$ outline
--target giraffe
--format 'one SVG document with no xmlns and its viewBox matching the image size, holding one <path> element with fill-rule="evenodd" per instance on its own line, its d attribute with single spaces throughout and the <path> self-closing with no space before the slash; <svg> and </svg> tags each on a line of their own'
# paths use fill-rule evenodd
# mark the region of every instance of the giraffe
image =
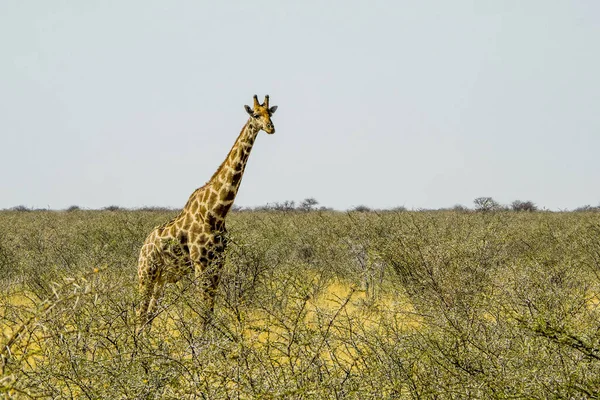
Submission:
<svg viewBox="0 0 600 400">
<path fill-rule="evenodd" d="M 260 129 L 272 135 L 275 131 L 271 118 L 278 106 L 269 107 L 269 95 L 265 96 L 264 104 L 260 104 L 255 94 L 253 109 L 246 105 L 245 110 L 250 116 L 226 158 L 207 183 L 193 192 L 180 214 L 173 219 L 153 229 L 146 239 L 141 249 L 138 264 L 139 291 L 141 296 L 141 303 L 138 311 L 139 329 L 150 328 L 158 302 L 163 294 L 166 284 L 176 282 L 194 270 L 196 280 L 200 283 L 206 307 L 205 325 L 212 314 L 214 307 L 214 300 L 219 282 L 219 277 L 224 259 L 224 252 L 227 245 L 225 218 L 233 203 L 241 182 L 251 149 Z"/>
</svg>

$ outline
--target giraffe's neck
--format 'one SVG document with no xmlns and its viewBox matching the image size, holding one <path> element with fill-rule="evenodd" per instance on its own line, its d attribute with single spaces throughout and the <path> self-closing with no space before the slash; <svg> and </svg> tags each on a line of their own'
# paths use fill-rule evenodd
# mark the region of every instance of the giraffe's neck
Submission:
<svg viewBox="0 0 600 400">
<path fill-rule="evenodd" d="M 208 182 L 211 192 L 216 193 L 215 201 L 209 201 L 207 205 L 207 210 L 223 218 L 227 213 L 232 205 L 240 185 L 243 174 L 253 145 L 259 131 L 259 129 L 249 120 L 243 128 L 239 136 L 224 161 Z"/>
</svg>

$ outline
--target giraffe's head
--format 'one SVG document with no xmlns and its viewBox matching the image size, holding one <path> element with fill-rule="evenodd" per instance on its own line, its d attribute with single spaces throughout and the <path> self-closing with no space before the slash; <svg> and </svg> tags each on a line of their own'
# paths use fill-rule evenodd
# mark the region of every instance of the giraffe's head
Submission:
<svg viewBox="0 0 600 400">
<path fill-rule="evenodd" d="M 266 95 L 263 105 L 259 104 L 258 99 L 256 95 L 254 95 L 254 104 L 252 108 L 245 104 L 245 108 L 250 117 L 250 123 L 265 131 L 266 133 L 271 134 L 275 133 L 275 128 L 271 120 L 271 116 L 274 114 L 277 109 L 277 106 L 273 106 L 269 108 L 269 97 L 270 96 Z"/>
</svg>

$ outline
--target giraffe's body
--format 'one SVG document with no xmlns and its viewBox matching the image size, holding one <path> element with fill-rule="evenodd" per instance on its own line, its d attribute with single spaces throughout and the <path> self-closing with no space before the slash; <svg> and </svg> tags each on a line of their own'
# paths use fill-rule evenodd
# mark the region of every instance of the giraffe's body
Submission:
<svg viewBox="0 0 600 400">
<path fill-rule="evenodd" d="M 141 327 L 149 325 L 153 319 L 157 304 L 167 283 L 174 283 L 193 271 L 202 286 L 202 292 L 207 304 L 207 318 L 212 313 L 216 291 L 219 281 L 219 274 L 223 261 L 223 254 L 227 244 L 225 218 L 235 199 L 250 152 L 259 131 L 264 130 L 271 135 L 275 130 L 269 117 L 276 111 L 276 106 L 269 108 L 267 95 L 262 106 L 254 95 L 254 108 L 246 107 L 250 117 L 225 160 L 209 181 L 202 187 L 194 191 L 180 214 L 170 221 L 154 229 L 146 239 L 140 253 L 138 265 L 139 291 L 142 297 L 142 302 L 138 311 Z"/>
</svg>

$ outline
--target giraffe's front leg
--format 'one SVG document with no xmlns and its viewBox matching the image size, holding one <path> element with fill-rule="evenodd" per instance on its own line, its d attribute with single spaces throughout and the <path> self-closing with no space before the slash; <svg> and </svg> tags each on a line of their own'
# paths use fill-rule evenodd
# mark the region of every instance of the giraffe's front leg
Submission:
<svg viewBox="0 0 600 400">
<path fill-rule="evenodd" d="M 141 299 L 141 302 L 137 313 L 138 333 L 145 329 L 149 330 L 153 319 L 154 319 L 158 301 L 162 293 L 165 283 L 160 281 L 160 266 L 148 259 L 145 259 L 144 262 L 140 263 L 139 272 L 139 291 Z"/>
<path fill-rule="evenodd" d="M 153 287 L 144 282 L 140 280 L 139 291 L 141 299 L 137 312 L 137 316 L 138 332 L 148 323 L 148 308 L 152 297 Z"/>
<path fill-rule="evenodd" d="M 220 280 L 220 274 L 223 263 L 223 253 L 213 246 L 200 251 L 198 259 L 193 257 L 196 281 L 200 288 L 201 295 L 203 299 L 205 312 L 204 319 L 205 326 L 209 325 L 214 311 L 214 305 L 218 287 Z"/>
<path fill-rule="evenodd" d="M 151 314 L 151 307 L 155 302 L 154 296 L 155 290 L 156 282 L 152 281 L 148 275 L 146 274 L 140 275 L 139 282 L 139 290 L 141 301 L 137 313 L 137 325 L 138 323 L 137 332 L 139 333 L 145 329 L 149 329 L 151 321 L 150 312 Z"/>
</svg>

